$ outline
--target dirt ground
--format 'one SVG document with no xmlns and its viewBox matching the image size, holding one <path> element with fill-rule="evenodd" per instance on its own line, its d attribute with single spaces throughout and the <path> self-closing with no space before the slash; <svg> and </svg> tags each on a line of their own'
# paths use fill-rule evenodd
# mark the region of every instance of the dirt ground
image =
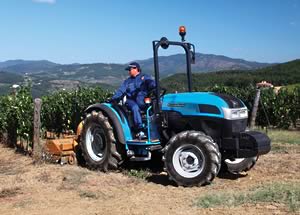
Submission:
<svg viewBox="0 0 300 215">
<path fill-rule="evenodd" d="M 249 188 L 274 182 L 300 182 L 300 149 L 299 145 L 287 147 L 279 152 L 272 152 L 260 158 L 257 164 L 250 172 L 237 175 L 230 174 L 217 177 L 210 186 L 187 188 L 175 186 L 168 178 L 165 173 L 154 175 L 145 180 L 130 176 L 119 172 L 107 173 L 92 171 L 77 166 L 49 164 L 34 164 L 32 158 L 17 153 L 0 143 L 0 214 L 152 214 L 267 214 L 290 214 L 286 205 L 277 203 L 267 203 L 247 204 L 235 207 L 200 208 L 195 205 L 196 200 L 209 193 L 227 192 L 249 190 Z"/>
</svg>

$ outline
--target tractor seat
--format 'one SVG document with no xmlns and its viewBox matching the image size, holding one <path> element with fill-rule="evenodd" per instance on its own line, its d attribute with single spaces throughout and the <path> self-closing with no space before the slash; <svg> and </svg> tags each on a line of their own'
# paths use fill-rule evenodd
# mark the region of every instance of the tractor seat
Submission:
<svg viewBox="0 0 300 215">
<path fill-rule="evenodd" d="M 115 109 L 119 112 L 121 111 L 123 114 L 123 115 L 127 116 L 126 119 L 128 116 L 132 116 L 132 113 L 127 106 L 128 105 L 118 105 L 117 107 L 119 108 Z M 141 110 L 140 112 L 142 116 L 145 116 L 146 114 L 146 110 Z"/>
<path fill-rule="evenodd" d="M 126 102 L 127 98 L 125 95 L 121 101 L 121 105 L 122 103 L 121 108 L 125 113 L 130 114 L 131 114 L 130 108 L 129 110 L 127 103 L 126 105 Z M 146 113 L 146 109 L 144 110 L 140 110 L 141 115 L 145 115 Z"/>
<path fill-rule="evenodd" d="M 122 109 L 128 114 L 132 114 L 132 112 L 128 107 L 126 104 L 124 105 L 122 105 Z M 146 114 L 146 110 L 140 110 L 141 115 L 145 115 Z"/>
</svg>

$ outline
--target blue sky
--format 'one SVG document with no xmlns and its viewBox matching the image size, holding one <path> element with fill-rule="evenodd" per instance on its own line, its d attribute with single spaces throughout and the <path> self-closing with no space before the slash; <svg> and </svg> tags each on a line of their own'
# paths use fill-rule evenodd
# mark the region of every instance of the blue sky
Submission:
<svg viewBox="0 0 300 215">
<path fill-rule="evenodd" d="M 187 29 L 187 40 L 195 44 L 197 52 L 222 55 L 254 61 L 265 62 L 286 62 L 300 57 L 300 0 L 175 0 L 171 1 L 161 0 L 0 0 L 0 61 L 12 59 L 41 60 L 45 59 L 59 63 L 90 63 L 94 62 L 117 63 L 125 63 L 138 59 L 146 59 L 152 57 L 152 40 L 160 39 L 163 35 L 172 40 L 179 40 L 178 29 L 179 25 L 185 25 Z M 162 56 L 183 52 L 179 49 L 172 48 L 161 52 Z"/>
</svg>

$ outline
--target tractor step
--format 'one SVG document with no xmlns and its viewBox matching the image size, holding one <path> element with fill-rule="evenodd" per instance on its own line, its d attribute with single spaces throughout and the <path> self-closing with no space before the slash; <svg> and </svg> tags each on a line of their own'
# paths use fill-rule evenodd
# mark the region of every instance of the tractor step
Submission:
<svg viewBox="0 0 300 215">
<path fill-rule="evenodd" d="M 151 151 L 154 151 L 159 150 L 163 148 L 161 145 L 153 145 L 149 147 L 150 152 Z"/>
<path fill-rule="evenodd" d="M 143 145 L 156 144 L 160 144 L 160 140 L 158 139 L 151 139 L 149 142 L 148 139 L 138 140 L 140 139 L 134 139 L 126 141 L 127 144 L 132 145 Z"/>
<path fill-rule="evenodd" d="M 134 155 L 130 157 L 130 161 L 147 161 L 151 160 L 151 152 L 149 151 L 148 150 L 147 157 L 143 156 L 139 156 L 139 158 L 137 155 L 137 157 Z"/>
<path fill-rule="evenodd" d="M 148 139 L 141 139 L 143 140 L 138 139 L 134 139 L 132 140 L 128 140 L 128 142 L 143 142 L 144 143 L 148 141 Z M 159 139 L 151 139 L 150 142 L 159 142 Z"/>
</svg>

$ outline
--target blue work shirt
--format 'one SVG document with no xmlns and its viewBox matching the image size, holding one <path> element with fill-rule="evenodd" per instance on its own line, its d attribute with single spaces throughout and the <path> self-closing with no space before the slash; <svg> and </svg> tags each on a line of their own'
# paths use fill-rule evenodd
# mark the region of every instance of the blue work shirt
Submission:
<svg viewBox="0 0 300 215">
<path fill-rule="evenodd" d="M 124 81 L 120 87 L 116 92 L 112 98 L 114 100 L 118 100 L 122 99 L 125 95 L 129 99 L 136 100 L 138 96 L 139 98 L 143 97 L 143 98 L 147 95 L 149 91 L 155 88 L 155 82 L 151 77 L 150 75 L 144 74 L 139 73 L 136 77 L 129 77 Z"/>
</svg>

